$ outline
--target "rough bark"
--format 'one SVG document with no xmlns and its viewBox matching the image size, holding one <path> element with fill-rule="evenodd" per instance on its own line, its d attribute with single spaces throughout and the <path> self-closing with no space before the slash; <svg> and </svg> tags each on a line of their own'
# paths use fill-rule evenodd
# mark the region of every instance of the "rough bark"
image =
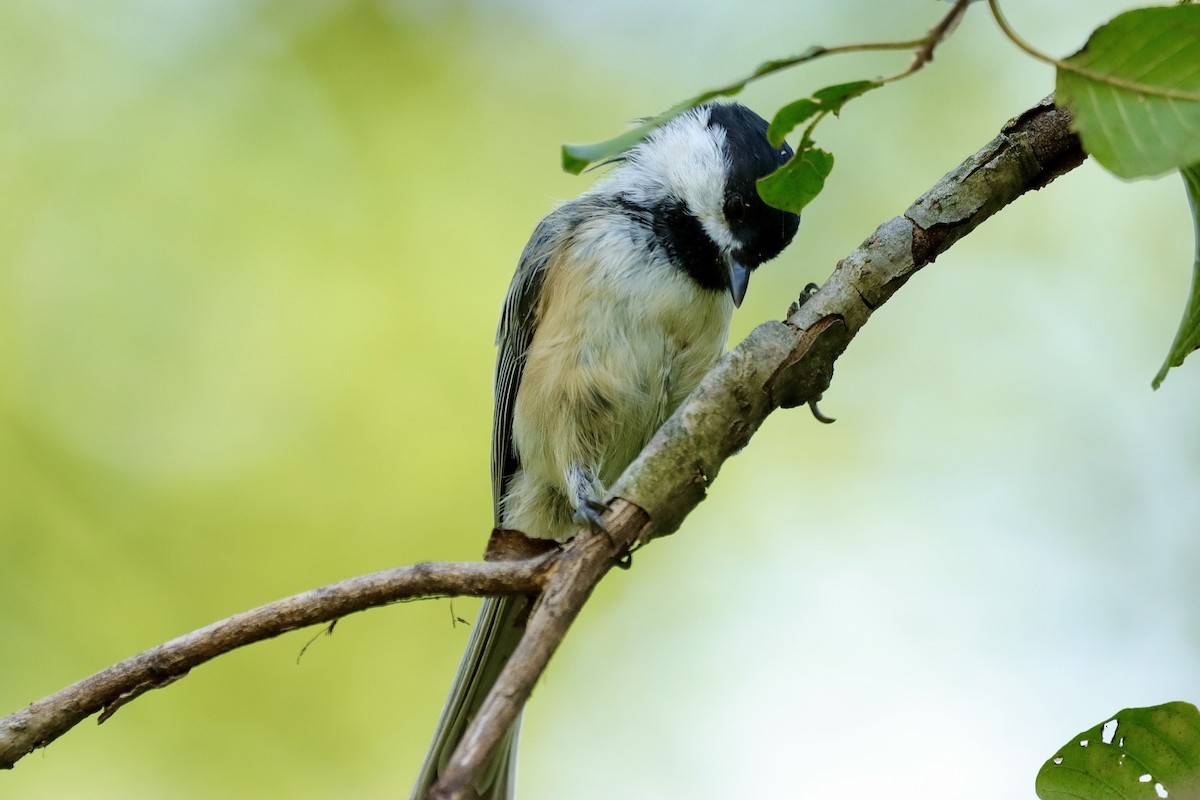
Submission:
<svg viewBox="0 0 1200 800">
<path fill-rule="evenodd" d="M 11 768 L 20 758 L 58 738 L 87 717 L 98 713 L 101 724 L 126 703 L 152 689 L 160 688 L 186 676 L 192 668 L 234 649 L 304 627 L 333 621 L 355 612 L 404 600 L 444 596 L 482 596 L 513 593 L 538 594 L 552 565 L 545 557 L 518 562 L 494 563 L 422 563 L 379 572 L 304 592 L 233 616 L 177 638 L 116 664 L 0 720 L 0 769 Z"/>
</svg>

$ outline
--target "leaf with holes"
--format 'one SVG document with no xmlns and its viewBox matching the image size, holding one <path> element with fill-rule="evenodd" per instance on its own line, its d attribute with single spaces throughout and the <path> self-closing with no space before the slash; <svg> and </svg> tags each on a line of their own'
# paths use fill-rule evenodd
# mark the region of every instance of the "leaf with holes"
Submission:
<svg viewBox="0 0 1200 800">
<path fill-rule="evenodd" d="M 1196 253 L 1194 261 L 1191 294 L 1182 320 L 1165 362 L 1151 384 L 1156 390 L 1164 379 L 1170 368 L 1181 366 L 1185 358 L 1191 353 L 1200 348 L 1200 163 L 1182 171 L 1189 199 L 1195 229 Z"/>
<path fill-rule="evenodd" d="M 1036 778 L 1036 794 L 1043 800 L 1155 800 L 1159 798 L 1200 798 L 1200 713 L 1194 705 L 1182 702 L 1173 702 L 1158 706 L 1123 710 L 1102 723 L 1076 736 L 1043 765 Z"/>
<path fill-rule="evenodd" d="M 1057 75 L 1056 102 L 1069 108 L 1085 150 L 1117 176 L 1128 179 L 1154 175 L 1200 163 L 1200 5 L 1183 5 L 1140 9 L 1121 14 L 1094 32 L 1083 49 L 1060 64 Z"/>
</svg>

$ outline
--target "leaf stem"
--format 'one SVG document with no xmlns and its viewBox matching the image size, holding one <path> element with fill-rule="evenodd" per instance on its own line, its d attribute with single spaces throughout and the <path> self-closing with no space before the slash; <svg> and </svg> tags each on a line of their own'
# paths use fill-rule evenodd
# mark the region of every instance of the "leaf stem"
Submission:
<svg viewBox="0 0 1200 800">
<path fill-rule="evenodd" d="M 988 0 L 988 5 L 994 19 L 1000 29 L 1011 42 L 1029 55 L 1037 60 L 1053 65 L 1058 68 L 1064 68 L 1064 63 L 1038 50 L 1021 38 L 1009 24 L 1001 12 L 997 0 Z"/>
<path fill-rule="evenodd" d="M 927 36 L 919 39 L 891 42 L 858 43 L 830 47 L 814 46 L 795 56 L 768 61 L 758 66 L 750 76 L 713 91 L 724 92 L 742 88 L 751 81 L 788 68 L 827 56 L 859 52 L 891 51 L 896 50 L 911 50 L 925 44 Z"/>
<path fill-rule="evenodd" d="M 1161 86 L 1153 86 L 1131 81 L 1109 73 L 1099 72 L 1079 66 L 1068 60 L 1056 59 L 1038 50 L 1021 38 L 1006 20 L 1000 10 L 998 0 L 988 0 L 988 6 L 997 25 L 1008 39 L 1019 48 L 1035 59 L 1054 66 L 1058 70 L 1072 73 L 1108 86 L 1154 97 L 1168 98 L 1193 102 L 1200 102 L 1200 94 Z"/>
</svg>

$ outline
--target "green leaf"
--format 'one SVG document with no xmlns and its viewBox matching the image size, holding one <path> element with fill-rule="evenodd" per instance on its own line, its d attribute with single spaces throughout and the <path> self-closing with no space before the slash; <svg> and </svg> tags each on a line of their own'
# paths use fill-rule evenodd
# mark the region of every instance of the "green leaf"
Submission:
<svg viewBox="0 0 1200 800">
<path fill-rule="evenodd" d="M 775 72 L 805 63 L 833 53 L 846 52 L 846 48 L 827 48 L 823 46 L 812 46 L 798 54 L 787 58 L 770 60 L 762 63 L 749 75 L 725 86 L 707 91 L 680 103 L 663 113 L 644 121 L 632 130 L 600 143 L 588 145 L 562 145 L 561 156 L 563 169 L 572 174 L 578 174 L 590 165 L 618 155 L 641 141 L 655 128 L 686 110 L 720 96 L 731 96 L 737 94 L 750 82 Z M 881 50 L 896 49 L 896 44 L 864 45 L 863 50 Z"/>
<path fill-rule="evenodd" d="M 1200 713 L 1194 705 L 1181 701 L 1153 707 L 1126 709 L 1074 738 L 1045 763 L 1037 775 L 1035 787 L 1038 797 L 1047 800 L 1155 800 L 1166 797 L 1193 799 L 1200 797 Z"/>
<path fill-rule="evenodd" d="M 1190 297 L 1182 320 L 1165 362 L 1151 384 L 1156 389 L 1160 386 L 1170 368 L 1181 366 L 1187 355 L 1200 347 L 1200 164 L 1196 164 L 1181 171 L 1188 195 L 1195 229 L 1196 248 Z"/>
<path fill-rule="evenodd" d="M 599 143 L 584 145 L 575 145 L 563 144 L 561 150 L 562 169 L 571 174 L 579 174 L 590 165 L 615 156 L 634 146 L 644 139 L 652 130 L 680 113 L 687 108 L 677 106 L 642 123 L 627 132 Z"/>
<path fill-rule="evenodd" d="M 818 113 L 832 113 L 837 115 L 846 102 L 884 84 L 878 81 L 861 80 L 822 88 L 814 93 L 812 97 L 797 100 L 781 108 L 775 115 L 768 128 L 768 140 L 775 147 L 781 146 L 787 135 L 799 125 Z"/>
<path fill-rule="evenodd" d="M 833 166 L 834 158 L 832 154 L 808 143 L 802 143 L 801 147 L 787 163 L 771 174 L 758 180 L 757 187 L 760 196 L 769 206 L 798 213 L 820 193 Z"/>
<path fill-rule="evenodd" d="M 786 105 L 777 111 L 769 126 L 767 136 L 769 143 L 774 147 L 780 147 L 788 134 L 797 126 L 806 121 L 821 110 L 820 103 L 810 98 L 802 98 Z"/>
<path fill-rule="evenodd" d="M 632 147 L 644 139 L 649 132 L 666 120 L 660 120 L 656 117 L 652 121 L 644 123 L 618 136 L 599 143 L 587 145 L 563 145 L 561 149 L 562 169 L 568 173 L 577 175 L 592 164 L 614 156 Z"/>
<path fill-rule="evenodd" d="M 774 59 L 763 62 L 752 72 L 752 77 L 759 77 L 799 64 L 813 60 L 826 54 L 829 49 L 823 46 L 814 45 L 797 55 L 781 59 Z"/>
<path fill-rule="evenodd" d="M 814 92 L 813 97 L 826 109 L 831 113 L 838 114 L 845 103 L 866 93 L 866 92 L 884 85 L 881 81 L 860 80 L 826 87 Z"/>
<path fill-rule="evenodd" d="M 664 112 L 643 121 L 634 128 L 620 135 L 599 143 L 587 145 L 563 145 L 561 149 L 562 169 L 571 174 L 579 174 L 590 165 L 618 155 L 639 143 L 654 129 L 687 110 L 720 96 L 732 96 L 741 91 L 750 79 L 743 80 L 718 89 L 707 91 L 679 103 Z"/>
<path fill-rule="evenodd" d="M 1085 150 L 1110 171 L 1125 179 L 1155 175 L 1200 162 L 1200 5 L 1144 8 L 1122 14 L 1094 32 L 1083 49 L 1061 63 L 1057 75 L 1056 101 L 1069 107 Z"/>
</svg>

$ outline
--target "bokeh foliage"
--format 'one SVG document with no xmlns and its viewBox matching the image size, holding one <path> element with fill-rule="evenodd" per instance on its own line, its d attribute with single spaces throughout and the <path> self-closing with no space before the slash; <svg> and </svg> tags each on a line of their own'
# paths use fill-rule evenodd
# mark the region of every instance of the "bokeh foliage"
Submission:
<svg viewBox="0 0 1200 800">
<path fill-rule="evenodd" d="M 561 133 L 537 120 L 590 117 L 563 89 L 568 72 L 502 109 L 512 85 L 552 58 L 511 20 L 450 13 L 426 18 L 385 4 L 261 2 L 183 11 L 170 5 L 6 4 L 0 10 L 0 174 L 5 175 L 0 233 L 0 704 L 9 711 L 136 650 L 246 607 L 332 580 L 422 558 L 477 558 L 490 520 L 487 460 L 494 314 L 525 236 L 552 197 L 579 189 L 553 168 L 555 142 L 528 143 L 530 127 Z M 141 699 L 99 730 L 89 723 L 0 779 L 5 797 L 152 796 L 169 783 L 181 798 L 202 790 L 206 761 L 237 796 L 361 795 L 413 769 L 442 698 L 428 689 L 450 673 L 465 635 L 442 602 L 367 615 L 339 625 L 334 648 L 316 643 L 297 669 L 292 662 L 311 633 L 298 633 L 204 668 L 165 694 Z M 445 181 L 466 158 L 474 163 L 471 185 Z M 468 115 L 489 118 L 486 137 L 459 123 Z M 458 603 L 454 611 L 470 619 L 472 603 Z M 162 731 L 163 718 L 188 720 Z"/>
</svg>

